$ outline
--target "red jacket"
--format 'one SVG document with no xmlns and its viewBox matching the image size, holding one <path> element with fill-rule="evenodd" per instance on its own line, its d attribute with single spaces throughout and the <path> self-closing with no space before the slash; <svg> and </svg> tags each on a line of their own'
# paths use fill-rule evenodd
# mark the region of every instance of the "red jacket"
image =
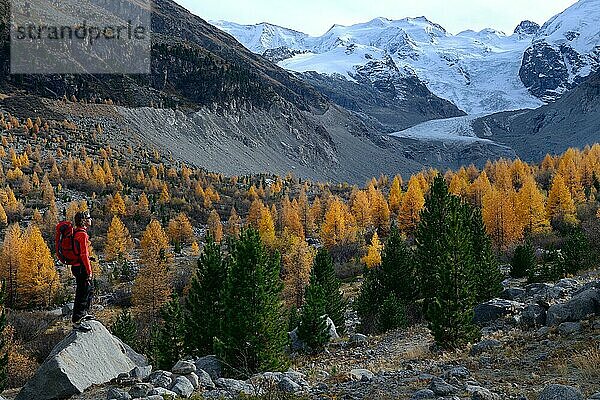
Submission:
<svg viewBox="0 0 600 400">
<path fill-rule="evenodd" d="M 77 243 L 76 245 L 79 249 L 80 253 L 80 263 L 75 264 L 75 266 L 83 265 L 85 268 L 88 276 L 92 276 L 92 269 L 89 257 L 89 237 L 87 231 L 85 227 L 78 227 L 74 234 L 74 238 Z"/>
</svg>

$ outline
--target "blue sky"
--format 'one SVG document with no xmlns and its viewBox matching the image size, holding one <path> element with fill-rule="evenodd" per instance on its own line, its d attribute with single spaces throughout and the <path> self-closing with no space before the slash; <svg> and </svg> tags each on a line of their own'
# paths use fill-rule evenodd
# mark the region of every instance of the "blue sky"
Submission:
<svg viewBox="0 0 600 400">
<path fill-rule="evenodd" d="M 384 17 L 392 19 L 423 16 L 441 25 L 453 34 L 467 29 L 480 30 L 484 28 L 493 28 L 509 34 L 521 20 L 528 19 L 541 24 L 554 15 L 562 11 L 577 1 L 573 0 L 409 0 L 347 0 L 343 1 L 311 0 L 175 0 L 180 4 L 207 20 L 225 20 L 245 24 L 252 24 L 260 22 L 268 22 L 294 29 L 313 35 L 321 35 L 335 23 L 345 25 L 367 21 L 376 17 Z"/>
</svg>

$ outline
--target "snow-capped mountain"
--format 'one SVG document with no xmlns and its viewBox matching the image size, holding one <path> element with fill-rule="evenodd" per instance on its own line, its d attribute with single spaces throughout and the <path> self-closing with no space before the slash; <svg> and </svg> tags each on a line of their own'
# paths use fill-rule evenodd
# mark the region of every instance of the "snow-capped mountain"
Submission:
<svg viewBox="0 0 600 400">
<path fill-rule="evenodd" d="M 598 69 L 600 65 L 600 0 L 580 0 L 561 13 L 553 17 L 542 26 L 533 39 L 533 43 L 524 53 L 522 66 L 519 73 L 522 80 L 532 93 L 538 97 L 548 101 L 555 100 L 568 90 L 576 86 L 592 72 Z"/>
<path fill-rule="evenodd" d="M 264 22 L 253 25 L 243 25 L 226 21 L 210 21 L 210 23 L 233 36 L 248 49 L 253 52 L 258 54 L 262 54 L 266 51 L 283 47 L 293 50 L 303 49 L 310 46 L 310 43 L 313 38 L 304 33 Z"/>
<path fill-rule="evenodd" d="M 490 113 L 498 111 L 525 108 L 534 108 L 544 104 L 526 89 L 519 77 L 522 54 L 531 43 L 533 35 L 526 29 L 508 36 L 503 33 L 488 29 L 478 32 L 466 31 L 456 35 L 449 34 L 443 27 L 428 20 L 424 17 L 395 20 L 377 18 L 368 22 L 349 26 L 335 25 L 321 37 L 311 37 L 297 32 L 263 24 L 247 27 L 228 23 L 214 22 L 218 27 L 228 32 L 248 48 L 260 54 L 276 49 L 280 56 L 284 48 L 289 51 L 287 60 L 282 57 L 272 59 L 285 69 L 300 72 L 314 71 L 327 75 L 341 75 L 352 81 L 363 67 L 379 60 L 385 66 L 390 58 L 401 77 L 415 76 L 426 85 L 433 94 L 449 101 L 468 113 Z M 379 80 L 375 75 L 373 81 Z"/>
<path fill-rule="evenodd" d="M 600 0 L 581 0 L 562 13 L 552 18 L 541 27 L 531 21 L 524 21 L 509 35 L 488 28 L 479 32 L 467 31 L 454 35 L 424 17 L 395 20 L 377 18 L 367 22 L 349 26 L 335 25 L 322 36 L 312 37 L 303 33 L 265 23 L 247 26 L 218 21 L 213 23 L 230 34 L 252 51 L 264 55 L 282 67 L 295 72 L 315 71 L 328 76 L 342 76 L 351 81 L 356 81 L 356 76 L 366 65 L 375 62 L 385 65 L 392 59 L 400 78 L 417 77 L 436 96 L 448 100 L 469 114 L 491 113 L 500 111 L 539 107 L 576 85 L 600 65 Z M 375 75 L 371 81 L 375 82 L 380 79 Z"/>
</svg>

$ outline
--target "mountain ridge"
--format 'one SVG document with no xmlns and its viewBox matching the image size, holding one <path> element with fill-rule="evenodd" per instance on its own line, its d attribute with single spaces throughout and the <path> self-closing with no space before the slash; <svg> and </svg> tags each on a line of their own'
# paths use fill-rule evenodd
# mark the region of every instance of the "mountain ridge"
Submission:
<svg viewBox="0 0 600 400">
<path fill-rule="evenodd" d="M 460 109 L 470 114 L 489 113 L 537 107 L 555 100 L 567 90 L 573 88 L 600 65 L 600 35 L 597 28 L 600 24 L 600 10 L 594 1 L 583 1 L 575 4 L 553 17 L 541 27 L 531 21 L 523 20 L 510 36 L 490 28 L 476 32 L 466 30 L 452 36 L 441 26 L 422 17 L 393 20 L 381 17 L 362 23 L 346 26 L 336 24 L 321 36 L 309 36 L 301 32 L 292 31 L 303 38 L 286 43 L 287 59 L 272 59 L 286 69 L 298 72 L 314 71 L 326 75 L 342 74 L 351 81 L 354 69 L 368 62 L 367 57 L 383 60 L 387 56 L 392 56 L 400 70 L 408 68 L 425 84 L 434 95 L 452 102 Z M 266 37 L 258 46 L 256 40 L 250 46 L 248 35 L 257 35 L 248 31 L 249 27 L 228 22 L 223 28 L 256 53 L 262 54 L 274 48 Z M 564 42 L 570 39 L 561 37 L 567 31 L 577 33 L 569 41 L 589 44 L 565 47 Z M 272 37 L 280 49 L 285 38 Z"/>
</svg>

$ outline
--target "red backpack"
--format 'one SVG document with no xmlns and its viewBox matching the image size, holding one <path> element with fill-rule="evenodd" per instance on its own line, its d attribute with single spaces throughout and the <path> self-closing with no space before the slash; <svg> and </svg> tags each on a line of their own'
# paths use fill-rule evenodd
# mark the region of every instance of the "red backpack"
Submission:
<svg viewBox="0 0 600 400">
<path fill-rule="evenodd" d="M 76 229 L 70 221 L 61 221 L 56 226 L 55 240 L 56 246 L 56 254 L 59 260 L 64 264 L 71 265 L 80 262 L 80 253 L 79 244 L 76 242 L 74 237 L 76 232 L 84 230 L 80 228 Z"/>
</svg>

